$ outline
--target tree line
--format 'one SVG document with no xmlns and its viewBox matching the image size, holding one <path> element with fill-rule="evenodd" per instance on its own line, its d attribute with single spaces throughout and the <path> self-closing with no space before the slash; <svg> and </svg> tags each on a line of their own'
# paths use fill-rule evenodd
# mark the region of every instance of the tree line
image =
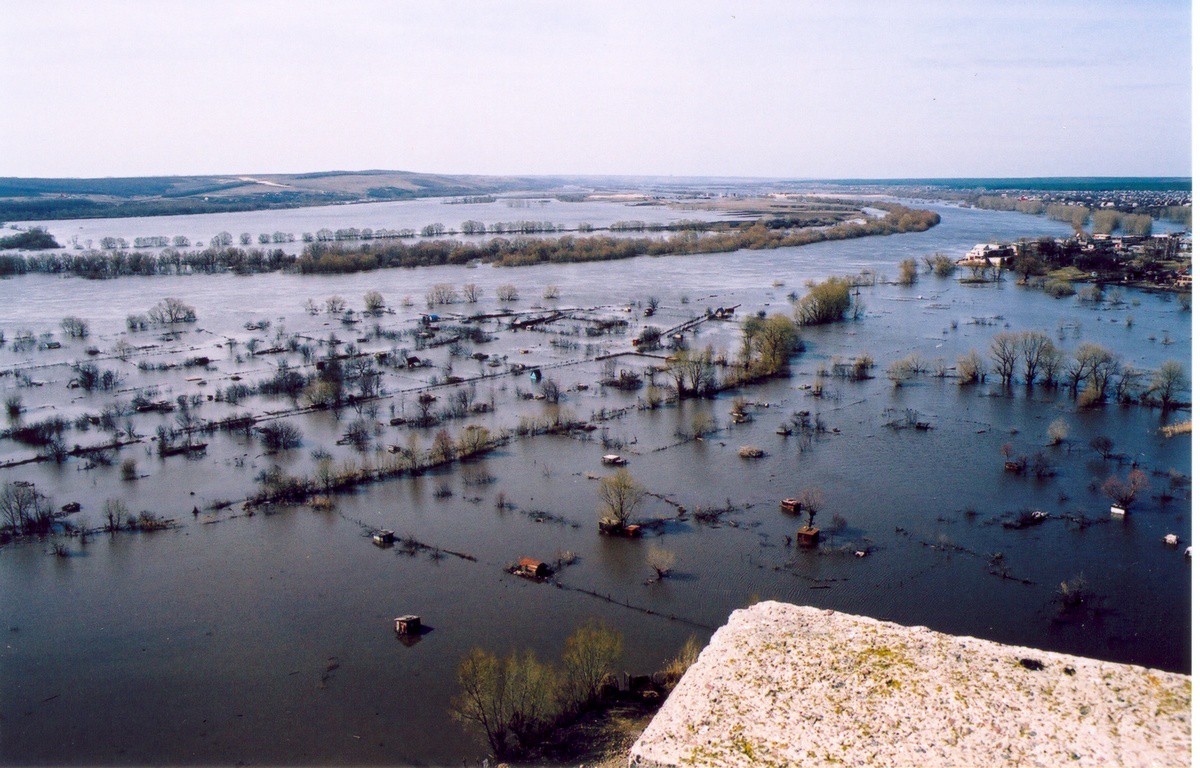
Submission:
<svg viewBox="0 0 1200 768">
<path fill-rule="evenodd" d="M 544 263 L 569 263 L 625 259 L 645 255 L 685 255 L 800 246 L 823 241 L 927 230 L 941 221 L 937 213 L 888 204 L 886 216 L 862 222 L 847 222 L 824 228 L 783 229 L 770 227 L 762 222 L 738 225 L 732 230 L 701 234 L 694 230 L 681 232 L 666 238 L 618 238 L 605 236 L 546 238 L 495 238 L 482 243 L 466 243 L 450 240 L 409 243 L 366 243 L 353 247 L 315 243 L 307 246 L 296 263 L 296 269 L 303 274 L 354 272 L 382 268 L 464 264 L 479 261 L 506 266 L 520 266 Z"/>
<path fill-rule="evenodd" d="M 1150 214 L 1124 212 L 1112 209 L 1093 209 L 1087 205 L 1063 203 L 1047 203 L 1040 200 L 1012 198 L 1000 196 L 980 196 L 973 202 L 977 207 L 992 210 L 1014 211 L 1034 215 L 1044 215 L 1052 219 L 1069 223 L 1079 231 L 1091 221 L 1095 233 L 1109 234 L 1118 229 L 1128 235 L 1150 235 L 1153 218 Z M 1190 206 L 1173 206 L 1157 211 L 1164 219 L 1178 222 L 1190 221 Z"/>
<path fill-rule="evenodd" d="M 894 205 L 881 205 L 888 210 L 885 216 L 862 222 L 845 222 L 822 228 L 789 228 L 767 221 L 744 223 L 686 221 L 661 227 L 677 233 L 665 238 L 620 238 L 604 236 L 545 238 L 496 238 L 480 243 L 465 243 L 454 240 L 437 240 L 408 243 L 374 240 L 349 245 L 338 241 L 336 232 L 330 232 L 327 240 L 313 238 L 298 257 L 281 250 L 233 246 L 231 234 L 223 233 L 202 250 L 167 247 L 157 254 L 119 248 L 112 249 L 0 256 L 0 277 L 30 273 L 69 274 L 96 279 L 138 275 L 178 274 L 187 271 L 205 273 L 229 272 L 248 274 L 294 269 L 302 274 L 347 273 L 384 268 L 430 266 L 484 261 L 510 267 L 544 263 L 568 263 L 624 259 L 644 255 L 685 255 L 800 246 L 823 241 L 928 230 L 941 221 L 937 213 Z M 252 238 L 242 235 L 243 244 Z"/>
<path fill-rule="evenodd" d="M 1190 391 L 1187 368 L 1180 361 L 1168 360 L 1152 373 L 1137 369 L 1107 347 L 1091 342 L 1082 342 L 1073 351 L 1061 348 L 1043 331 L 1026 330 L 1019 332 L 1002 332 L 992 337 L 985 360 L 975 349 L 958 357 L 953 370 L 959 383 L 964 385 L 985 382 L 989 373 L 996 375 L 1002 387 L 1010 387 L 1019 382 L 1030 388 L 1037 384 L 1050 388 L 1067 387 L 1082 408 L 1113 399 L 1122 404 L 1140 403 L 1159 407 L 1165 412 L 1186 403 L 1181 399 Z M 950 369 L 940 361 L 928 362 L 913 354 L 891 363 L 887 376 L 898 386 L 933 367 L 937 375 L 950 375 Z"/>
</svg>

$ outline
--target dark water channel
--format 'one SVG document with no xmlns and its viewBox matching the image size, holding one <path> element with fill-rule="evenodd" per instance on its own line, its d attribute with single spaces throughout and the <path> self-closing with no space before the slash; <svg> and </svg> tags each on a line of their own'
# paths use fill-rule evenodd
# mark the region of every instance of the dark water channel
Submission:
<svg viewBox="0 0 1200 768">
<path fill-rule="evenodd" d="M 457 661 L 475 644 L 497 651 L 528 646 L 549 657 L 587 617 L 599 617 L 625 634 L 624 668 L 643 673 L 659 668 L 694 633 L 703 640 L 734 610 L 757 598 L 776 598 L 1005 642 L 1179 671 L 1190 671 L 1190 438 L 1163 438 L 1158 410 L 1110 404 L 1081 412 L 1063 391 L 960 385 L 926 374 L 896 389 L 883 374 L 889 363 L 911 353 L 948 362 L 1005 330 L 1043 330 L 1068 351 L 1083 341 L 1099 342 L 1146 371 L 1173 357 L 1190 366 L 1191 318 L 1170 298 L 1112 288 L 1101 306 L 1057 299 L 1012 284 L 971 286 L 925 274 L 913 288 L 882 284 L 862 289 L 867 315 L 860 321 L 804 332 L 807 350 L 793 361 L 791 376 L 740 392 L 756 404 L 751 424 L 730 424 L 731 394 L 611 418 L 589 437 L 517 438 L 485 459 L 336 496 L 334 512 L 284 506 L 250 516 L 209 506 L 253 493 L 256 473 L 278 463 L 294 473 L 312 473 L 316 448 L 361 462 L 363 454 L 335 443 L 356 413 L 288 416 L 303 433 L 302 447 L 270 457 L 259 441 L 217 432 L 203 456 L 159 459 L 145 443 L 124 448 L 111 466 L 42 462 L 0 470 L 0 481 L 31 480 L 58 505 L 79 500 L 82 519 L 95 527 L 108 497 L 175 519 L 179 527 L 164 532 L 101 534 L 55 558 L 44 540 L 1 548 L 0 760 L 7 763 L 455 763 L 482 755 L 481 743 L 447 715 Z M 483 297 L 471 311 L 496 311 L 495 286 L 510 282 L 520 291 L 519 312 L 535 306 L 599 308 L 578 316 L 626 318 L 634 325 L 623 335 L 574 335 L 582 320 L 560 320 L 545 331 L 495 331 L 497 339 L 468 349 L 544 366 L 628 348 L 641 323 L 667 327 L 720 305 L 781 312 L 806 280 L 870 269 L 893 275 L 901 258 L 943 251 L 956 256 L 977 242 L 1068 232 L 1065 226 L 1026 215 L 946 208 L 941 225 L 928 232 L 770 251 L 519 269 L 445 268 L 312 278 L 290 275 L 136 278 L 100 283 L 33 275 L 0 283 L 0 365 L 43 385 L 16 387 L 15 373 L 0 378 L 0 394 L 21 393 L 29 422 L 58 413 L 72 419 L 153 386 L 163 400 L 267 378 L 279 356 L 249 356 L 243 342 L 255 334 L 268 346 L 280 327 L 310 339 L 367 337 L 373 319 L 351 328 L 302 306 L 337 293 L 359 310 L 364 292 L 377 288 L 396 312 L 378 320 L 385 329 L 412 329 L 430 285 L 478 283 Z M 641 540 L 602 538 L 595 529 L 602 438 L 628 458 L 631 473 L 654 493 L 691 509 L 731 502 L 737 509 L 712 525 L 675 519 Z M 442 348 L 413 352 L 434 362 L 431 368 L 386 371 L 369 456 L 408 438 L 389 418 L 414 413 L 416 393 L 448 361 L 466 379 L 497 370 Z M 546 369 L 568 394 L 559 407 L 584 420 L 633 405 L 646 395 L 599 388 L 600 362 Z M 527 376 L 498 376 L 475 383 L 476 400 L 496 403 L 496 412 L 443 425 L 453 433 L 469 422 L 500 430 L 553 407 L 518 395 L 536 389 Z M 824 489 L 823 526 L 837 514 L 847 522 L 819 551 L 786 546 L 799 521 L 779 512 L 778 501 L 808 485 Z M 175 295 L 194 305 L 200 320 L 175 339 L 125 331 L 125 315 Z M 1151 476 L 1151 488 L 1124 521 L 1111 518 L 1098 484 L 1134 460 Z M 95 345 L 98 365 L 121 371 L 120 392 L 101 395 L 67 389 L 71 363 Z M 548 585 L 517 579 L 503 569 L 522 555 L 550 561 L 567 549 L 580 558 Z M 875 359 L 874 379 L 858 383 L 828 378 L 821 399 L 807 391 L 821 368 L 865 352 Z M 1043 450 L 1057 473 L 1044 481 L 1003 472 L 1001 445 L 1029 454 Z M 475 560 L 373 547 L 364 532 L 385 527 Z M 288 410 L 288 399 L 253 396 L 237 406 L 202 400 L 201 417 Z M 832 431 L 807 442 L 774 434 L 779 424 L 801 409 L 818 415 Z M 688 342 L 736 351 L 738 325 L 708 321 Z M 390 620 L 416 612 L 433 629 L 411 647 L 397 642 Z M 1083 609 L 1062 612 L 1058 584 L 1082 574 L 1091 596 Z M 648 585 L 650 547 L 665 547 L 678 556 L 675 575 Z M 13 351 L 12 340 L 21 329 L 55 333 L 62 349 Z M 202 354 L 213 358 L 207 369 L 138 370 L 137 361 L 174 362 Z M 92 321 L 86 341 L 62 340 L 57 321 L 70 313 Z M 699 415 L 709 415 L 721 429 L 702 441 L 679 439 Z M 1040 526 L 1015 531 L 1001 524 L 1027 508 L 1050 514 Z M 1101 460 L 1087 442 L 1103 433 L 1127 463 Z M 675 517 L 675 507 L 648 497 L 638 517 Z M 145 437 L 174 415 L 140 414 L 134 430 Z M 621 308 L 654 295 L 662 302 L 654 319 Z M 3 439 L 0 462 L 33 456 L 34 449 Z M 927 432 L 886 426 L 909 411 L 932 426 Z M 1061 417 L 1070 429 L 1064 444 L 1048 447 L 1047 426 Z M 67 432 L 67 443 L 95 444 L 108 436 L 96 429 Z M 124 363 L 108 354 L 120 338 L 142 348 Z M 414 344 L 375 338 L 360 345 L 371 353 Z M 124 482 L 116 464 L 134 457 L 141 478 Z M 767 455 L 755 462 L 737 457 L 740 445 L 760 445 Z M 656 612 L 632 609 L 579 592 L 583 589 Z M 621 357 L 617 365 L 641 370 L 650 360 Z M 271 329 L 251 333 L 244 324 L 266 319 Z M 1178 549 L 1161 544 L 1166 532 L 1181 537 Z M 436 430 L 413 430 L 426 448 Z M 551 283 L 561 289 L 555 301 L 541 298 Z"/>
</svg>

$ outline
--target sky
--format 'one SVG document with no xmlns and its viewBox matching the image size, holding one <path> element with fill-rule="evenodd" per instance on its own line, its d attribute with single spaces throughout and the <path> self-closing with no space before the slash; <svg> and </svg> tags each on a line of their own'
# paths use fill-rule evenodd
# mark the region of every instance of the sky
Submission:
<svg viewBox="0 0 1200 768">
<path fill-rule="evenodd" d="M 0 0 L 0 176 L 73 177 L 253 173 L 380 169 L 487 174 L 609 174 L 837 178 L 1110 175 L 1191 175 L 1191 8 L 1181 1 L 1010 2 L 769 0 L 732 2 L 625 0 L 380 1 Z"/>
</svg>

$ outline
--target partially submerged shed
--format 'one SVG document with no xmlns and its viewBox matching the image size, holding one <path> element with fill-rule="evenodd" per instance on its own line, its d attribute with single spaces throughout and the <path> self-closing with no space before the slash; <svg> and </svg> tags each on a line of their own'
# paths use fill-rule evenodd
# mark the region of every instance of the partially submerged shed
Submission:
<svg viewBox="0 0 1200 768">
<path fill-rule="evenodd" d="M 514 572 L 519 575 L 524 576 L 529 578 L 542 579 L 548 578 L 551 574 L 551 570 L 546 563 L 528 557 L 524 557 L 519 560 Z"/>
<path fill-rule="evenodd" d="M 395 535 L 394 531 L 388 530 L 377 530 L 372 535 L 372 540 L 376 545 L 383 546 L 388 546 L 394 544 L 395 539 Z"/>
<path fill-rule="evenodd" d="M 416 615 L 407 615 L 394 618 L 395 631 L 397 635 L 415 635 L 420 634 L 422 625 L 420 617 Z"/>
</svg>

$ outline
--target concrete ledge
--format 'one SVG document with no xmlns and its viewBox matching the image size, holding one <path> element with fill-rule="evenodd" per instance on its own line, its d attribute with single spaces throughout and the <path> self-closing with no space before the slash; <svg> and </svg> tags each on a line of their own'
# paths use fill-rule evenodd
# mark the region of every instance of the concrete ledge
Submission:
<svg viewBox="0 0 1200 768">
<path fill-rule="evenodd" d="M 1191 676 L 953 636 L 852 615 L 767 601 L 736 612 L 715 635 L 631 750 L 630 765 L 646 768 L 685 766 L 799 766 L 831 764 L 865 766 L 1190 766 Z"/>
</svg>

